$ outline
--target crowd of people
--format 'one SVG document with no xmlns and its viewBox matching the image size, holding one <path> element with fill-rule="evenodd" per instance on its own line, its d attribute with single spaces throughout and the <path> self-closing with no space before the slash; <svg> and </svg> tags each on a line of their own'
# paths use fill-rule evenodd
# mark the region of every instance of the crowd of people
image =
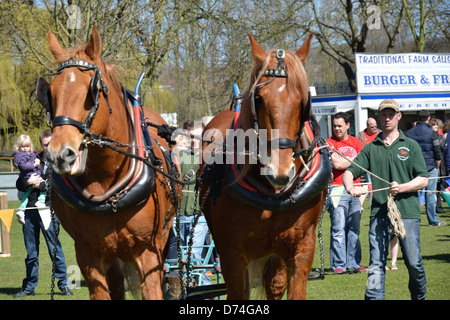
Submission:
<svg viewBox="0 0 450 320">
<path fill-rule="evenodd" d="M 448 175 L 450 168 L 450 139 L 448 133 L 450 126 L 449 120 L 444 123 L 440 119 L 432 118 L 427 110 L 419 111 L 411 129 L 405 135 L 399 128 L 399 122 L 402 117 L 398 103 L 390 98 L 382 102 L 378 109 L 378 120 L 381 125 L 381 131 L 375 118 L 368 118 L 366 128 L 354 137 L 350 135 L 350 118 L 347 113 L 339 112 L 333 115 L 332 120 L 333 135 L 326 141 L 332 151 L 331 160 L 333 179 L 330 188 L 327 208 L 330 215 L 330 268 L 336 274 L 367 270 L 368 277 L 365 299 L 384 299 L 385 291 L 385 271 L 390 270 L 398 270 L 397 263 L 399 244 L 402 249 L 403 257 L 410 276 L 409 287 L 412 299 L 426 299 L 426 279 L 420 251 L 420 204 L 425 206 L 429 227 L 444 226 L 445 222 L 439 220 L 438 214 L 443 212 L 441 201 L 441 191 L 450 190 Z M 368 189 L 374 189 L 369 194 L 371 209 L 369 230 L 370 262 L 368 267 L 361 266 L 360 224 L 362 209 L 359 198 L 368 193 Z M 388 203 L 388 195 L 393 197 L 395 205 L 400 213 L 406 235 L 400 236 L 391 232 Z M 391 267 L 387 267 L 387 259 L 391 253 Z M 365 183 L 361 183 L 361 177 L 365 177 Z M 390 182 L 387 189 L 386 181 Z M 378 178 L 373 179 L 372 174 Z"/>
<path fill-rule="evenodd" d="M 405 134 L 398 128 L 402 116 L 398 102 L 388 99 L 379 104 L 378 121 L 381 125 L 381 130 L 375 118 L 368 118 L 366 128 L 354 137 L 350 135 L 350 117 L 348 113 L 338 112 L 332 118 L 333 135 L 326 141 L 331 150 L 331 161 L 333 177 L 329 193 L 337 199 L 328 198 L 327 208 L 330 215 L 330 269 L 336 274 L 367 271 L 368 277 L 365 299 L 383 299 L 385 294 L 385 275 L 387 270 L 398 270 L 397 261 L 399 244 L 402 249 L 404 261 L 409 273 L 409 288 L 412 299 L 426 299 L 426 279 L 420 251 L 420 205 L 424 203 L 429 227 L 442 226 L 446 223 L 439 220 L 439 213 L 443 213 L 440 191 L 450 190 L 450 179 L 446 178 L 450 170 L 450 119 L 444 123 L 439 119 L 431 118 L 427 110 L 418 111 L 416 123 Z M 47 171 L 46 150 L 51 138 L 51 130 L 45 130 L 40 136 L 41 153 L 36 154 L 29 136 L 19 135 L 15 148 L 15 162 L 21 172 L 16 184 L 18 190 L 24 194 L 17 217 L 22 227 L 27 256 L 25 260 L 26 274 L 20 291 L 14 297 L 33 296 L 38 282 L 39 235 L 42 231 L 51 257 L 56 252 L 55 275 L 58 280 L 58 287 L 64 296 L 73 294 L 67 279 L 65 257 L 57 236 L 59 224 L 56 216 L 54 226 L 49 225 L 49 211 L 44 210 L 46 206 L 45 191 L 45 180 Z M 171 234 L 169 241 L 170 246 L 168 259 L 176 260 L 178 256 L 178 241 L 185 247 L 188 243 L 189 233 L 193 236 L 192 251 L 194 259 L 200 261 L 205 258 L 203 247 L 210 243 L 211 238 L 194 185 L 184 185 L 180 205 L 180 228 Z M 187 121 L 182 125 L 190 137 L 181 136 L 177 144 L 182 176 L 185 181 L 195 180 L 198 163 L 199 142 L 204 126 L 195 127 L 193 121 Z M 369 231 L 370 261 L 369 266 L 361 266 L 362 252 L 360 238 L 360 225 L 363 209 L 360 197 L 367 193 L 369 184 L 373 190 L 368 197 L 371 207 Z M 392 196 L 401 216 L 406 235 L 399 237 L 390 231 L 388 196 Z M 172 298 L 180 297 L 180 283 L 178 275 L 168 274 L 168 281 Z M 196 215 L 200 215 L 195 229 L 190 229 Z M 205 275 L 203 285 L 211 284 L 210 278 Z M 391 267 L 387 267 L 387 259 L 391 253 Z M 390 182 L 387 189 L 385 181 Z"/>
</svg>

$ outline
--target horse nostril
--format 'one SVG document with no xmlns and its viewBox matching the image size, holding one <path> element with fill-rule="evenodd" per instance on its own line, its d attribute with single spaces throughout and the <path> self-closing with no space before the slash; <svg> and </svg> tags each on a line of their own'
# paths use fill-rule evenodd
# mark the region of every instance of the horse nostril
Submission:
<svg viewBox="0 0 450 320">
<path fill-rule="evenodd" d="M 69 147 L 64 147 L 59 153 L 57 156 L 57 166 L 61 172 L 66 172 L 70 171 L 77 158 L 77 153 L 73 148 Z"/>
<path fill-rule="evenodd" d="M 66 162 L 72 164 L 76 159 L 77 158 L 77 154 L 75 150 L 69 147 L 65 147 L 60 153 L 60 158 L 64 160 Z"/>
</svg>

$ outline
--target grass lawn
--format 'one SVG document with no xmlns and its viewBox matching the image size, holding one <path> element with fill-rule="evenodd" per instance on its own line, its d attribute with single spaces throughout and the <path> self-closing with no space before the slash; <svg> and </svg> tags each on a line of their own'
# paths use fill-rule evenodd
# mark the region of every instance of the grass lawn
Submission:
<svg viewBox="0 0 450 320">
<path fill-rule="evenodd" d="M 421 251 L 427 279 L 427 300 L 450 300 L 450 208 L 443 200 L 444 213 L 439 215 L 441 221 L 446 221 L 447 225 L 439 227 L 429 227 L 424 207 L 422 207 L 421 228 Z M 325 212 L 322 226 L 325 261 L 325 269 L 326 275 L 324 280 L 312 280 L 308 282 L 307 300 L 359 300 L 364 299 L 365 290 L 367 279 L 367 272 L 333 275 L 330 266 L 329 256 L 330 234 L 330 220 L 328 212 Z M 397 271 L 390 270 L 386 272 L 385 300 L 410 300 L 408 285 L 409 276 L 402 257 L 402 253 L 399 246 L 397 266 Z M 362 260 L 361 265 L 368 267 L 370 257 L 368 235 L 370 213 L 368 200 L 364 204 L 364 209 L 361 221 L 361 229 L 360 238 L 362 250 Z M 320 260 L 319 241 L 316 241 L 316 251 L 312 270 L 320 269 Z M 387 261 L 390 268 L 390 254 Z"/>
<path fill-rule="evenodd" d="M 448 300 L 450 295 L 450 209 L 444 201 L 443 204 L 445 213 L 440 215 L 440 219 L 447 222 L 447 226 L 437 227 L 428 227 L 427 218 L 422 207 L 421 238 L 422 255 L 424 262 L 427 279 L 427 299 L 432 300 Z M 307 298 L 311 300 L 363 300 L 367 278 L 366 273 L 333 275 L 330 269 L 329 254 L 329 243 L 330 221 L 329 214 L 325 212 L 322 225 L 326 275 L 324 280 L 309 280 L 308 285 L 308 293 Z M 20 291 L 25 272 L 24 260 L 26 256 L 21 227 L 14 216 L 11 231 L 10 237 L 11 247 L 11 256 L 0 258 L 0 300 L 12 300 L 15 293 Z M 56 287 L 54 300 L 85 300 L 89 299 L 88 289 L 79 273 L 76 261 L 73 241 L 65 231 L 61 229 L 60 238 L 66 258 L 69 280 L 77 281 L 73 296 L 62 296 Z M 387 271 L 386 280 L 386 300 L 406 300 L 410 299 L 408 287 L 408 273 L 403 261 L 401 250 L 399 250 L 398 271 Z M 51 282 L 51 261 L 43 238 L 41 235 L 39 279 L 39 283 L 36 289 L 36 296 L 21 299 L 34 300 L 50 300 Z M 367 267 L 369 262 L 369 251 L 368 236 L 369 214 L 368 203 L 366 200 L 361 225 L 362 265 Z M 313 269 L 320 269 L 320 262 L 319 241 L 317 241 Z M 8 208 L 17 208 L 20 203 L 11 201 Z"/>
</svg>

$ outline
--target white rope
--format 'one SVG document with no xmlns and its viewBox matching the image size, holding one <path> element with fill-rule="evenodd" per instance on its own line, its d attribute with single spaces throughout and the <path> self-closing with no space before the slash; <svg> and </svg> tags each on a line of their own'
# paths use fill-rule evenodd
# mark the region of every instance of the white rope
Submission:
<svg viewBox="0 0 450 320">
<path fill-rule="evenodd" d="M 43 209 L 50 209 L 50 207 L 28 207 L 26 208 L 22 208 L 24 209 L 19 208 L 15 208 L 12 210 L 20 210 L 24 211 L 29 210 L 34 210 L 38 209 L 36 210 Z"/>
<path fill-rule="evenodd" d="M 406 232 L 404 228 L 404 225 L 401 218 L 401 214 L 398 209 L 395 202 L 392 194 L 389 194 L 388 199 L 388 215 L 390 222 L 390 229 L 392 234 L 399 237 L 401 239 L 405 238 Z"/>
<path fill-rule="evenodd" d="M 364 190 L 362 191 L 362 195 L 363 195 L 376 192 L 390 189 L 390 187 L 385 187 L 387 188 L 382 188 L 374 190 Z M 329 197 L 335 197 L 350 196 L 350 197 L 353 196 L 349 194 L 343 195 L 343 194 L 341 195 L 329 195 Z"/>
<path fill-rule="evenodd" d="M 390 193 L 389 193 L 387 201 L 388 207 L 388 212 L 387 214 L 390 221 L 390 229 L 393 235 L 395 235 L 403 239 L 406 233 L 403 223 L 401 219 L 401 214 L 398 209 L 394 200 L 394 196 Z M 333 146 L 328 145 L 329 147 L 340 155 L 345 159 L 351 163 L 358 167 L 367 173 L 390 185 L 390 182 L 378 176 L 366 169 L 359 165 L 355 163 L 333 147 Z M 384 190 L 390 189 L 390 187 L 379 189 L 370 191 L 372 192 Z"/>
</svg>

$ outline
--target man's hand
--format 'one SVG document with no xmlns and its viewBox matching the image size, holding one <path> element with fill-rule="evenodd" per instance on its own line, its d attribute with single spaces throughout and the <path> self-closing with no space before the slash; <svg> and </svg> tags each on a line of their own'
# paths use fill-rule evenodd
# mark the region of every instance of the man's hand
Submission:
<svg viewBox="0 0 450 320">
<path fill-rule="evenodd" d="M 352 187 L 351 189 L 347 191 L 351 196 L 355 197 L 359 197 L 364 194 L 367 193 L 367 190 L 359 187 Z"/>
<path fill-rule="evenodd" d="M 395 181 L 394 181 L 390 183 L 390 190 L 389 188 L 390 193 L 394 196 L 398 194 L 400 192 L 400 188 L 398 183 Z"/>
<path fill-rule="evenodd" d="M 39 185 L 44 181 L 40 176 L 35 173 L 31 175 L 27 182 L 28 186 L 31 186 L 33 188 L 39 189 Z"/>
</svg>

